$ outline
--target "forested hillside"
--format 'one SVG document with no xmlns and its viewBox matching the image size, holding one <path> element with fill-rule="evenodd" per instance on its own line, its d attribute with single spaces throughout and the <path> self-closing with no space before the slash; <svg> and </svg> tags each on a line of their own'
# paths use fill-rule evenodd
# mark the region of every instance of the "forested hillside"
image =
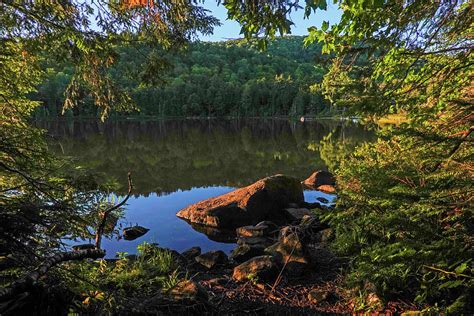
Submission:
<svg viewBox="0 0 474 316">
<path fill-rule="evenodd" d="M 186 116 L 275 116 L 288 115 L 293 116 L 305 114 L 318 115 L 329 112 L 329 104 L 321 96 L 319 86 L 325 71 L 319 64 L 321 53 L 319 44 L 304 49 L 303 37 L 282 37 L 272 42 L 266 51 L 260 51 L 251 43 L 245 40 L 231 40 L 224 42 L 199 42 L 190 44 L 189 49 L 184 51 L 153 51 L 146 47 L 138 45 L 123 46 L 119 50 L 118 62 L 109 72 L 113 81 L 130 93 L 139 110 L 131 115 L 167 117 Z M 68 65 L 57 66 L 45 64 L 49 74 L 41 85 L 35 98 L 43 101 L 44 105 L 38 112 L 37 116 L 56 116 L 61 113 L 64 100 L 64 92 L 69 84 L 74 70 Z M 84 116 L 96 116 L 97 107 L 92 106 L 92 100 L 84 97 L 82 101 L 84 106 L 76 107 L 65 115 Z M 143 64 L 148 65 L 143 72 Z M 150 83 L 144 86 L 143 81 Z"/>
</svg>

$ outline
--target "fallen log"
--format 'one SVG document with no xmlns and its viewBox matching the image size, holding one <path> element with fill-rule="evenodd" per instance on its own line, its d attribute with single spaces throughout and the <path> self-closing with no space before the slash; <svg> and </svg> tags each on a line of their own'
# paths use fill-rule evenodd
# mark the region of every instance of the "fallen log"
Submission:
<svg viewBox="0 0 474 316">
<path fill-rule="evenodd" d="M 0 289 L 0 301 L 4 301 L 28 290 L 39 278 L 47 273 L 50 268 L 62 262 L 76 260 L 81 260 L 86 258 L 97 259 L 105 256 L 105 251 L 101 249 L 89 249 L 85 250 L 66 252 L 57 254 L 45 260 L 38 268 L 16 281 L 11 286 Z"/>
</svg>

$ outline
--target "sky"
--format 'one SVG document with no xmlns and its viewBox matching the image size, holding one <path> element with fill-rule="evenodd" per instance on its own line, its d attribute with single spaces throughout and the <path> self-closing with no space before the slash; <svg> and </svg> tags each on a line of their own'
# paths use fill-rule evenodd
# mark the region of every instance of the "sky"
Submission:
<svg viewBox="0 0 474 316">
<path fill-rule="evenodd" d="M 319 10 L 311 15 L 308 20 L 303 18 L 304 10 L 302 9 L 292 13 L 291 18 L 294 24 L 291 31 L 292 35 L 308 35 L 307 31 L 308 27 L 315 26 L 320 27 L 323 21 L 328 21 L 331 25 L 339 21 L 341 16 L 341 11 L 337 9 L 336 5 L 333 4 L 328 1 L 328 7 L 327 11 L 323 11 Z M 240 26 L 236 21 L 227 20 L 227 12 L 223 5 L 218 6 L 216 1 L 204 1 L 204 7 L 212 12 L 212 15 L 218 18 L 222 24 L 221 26 L 214 29 L 214 34 L 207 36 L 201 35 L 199 40 L 206 41 L 222 41 L 228 39 L 240 38 Z"/>
</svg>

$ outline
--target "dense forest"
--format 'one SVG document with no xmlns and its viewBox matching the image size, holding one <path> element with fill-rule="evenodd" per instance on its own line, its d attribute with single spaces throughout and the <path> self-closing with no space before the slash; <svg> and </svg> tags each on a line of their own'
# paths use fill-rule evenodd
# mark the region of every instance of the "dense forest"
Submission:
<svg viewBox="0 0 474 316">
<path fill-rule="evenodd" d="M 330 111 L 329 103 L 322 96 L 319 86 L 325 72 L 323 67 L 318 63 L 323 59 L 320 45 L 314 45 L 304 48 L 303 37 L 280 37 L 271 42 L 266 51 L 259 50 L 254 41 L 240 40 L 230 40 L 223 42 L 192 42 L 187 50 L 168 52 L 161 50 L 157 51 L 143 45 L 130 45 L 118 47 L 118 61 L 110 70 L 110 75 L 119 86 L 130 94 L 138 109 L 127 115 L 140 116 L 171 117 L 196 116 L 206 117 L 223 116 L 243 117 L 256 116 L 271 116 L 328 115 Z M 48 75 L 41 84 L 34 98 L 43 101 L 44 106 L 37 110 L 37 117 L 52 117 L 61 115 L 65 97 L 65 91 L 73 76 L 74 68 L 67 64 L 61 67 L 44 63 Z M 97 109 L 93 104 L 93 100 L 84 93 L 83 105 L 66 112 L 66 116 L 97 116 Z M 142 65 L 151 61 L 157 63 L 162 67 L 148 67 L 143 70 Z M 143 84 L 143 79 L 148 79 L 147 84 Z"/>
</svg>

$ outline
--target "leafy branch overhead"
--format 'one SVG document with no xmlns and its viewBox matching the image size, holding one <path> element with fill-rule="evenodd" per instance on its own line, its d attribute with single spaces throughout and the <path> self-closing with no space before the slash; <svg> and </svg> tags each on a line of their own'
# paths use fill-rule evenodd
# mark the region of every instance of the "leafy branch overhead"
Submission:
<svg viewBox="0 0 474 316">
<path fill-rule="evenodd" d="M 21 4 L 12 0 L 1 3 L 2 13 L 0 20 L 2 27 L 2 40 L 7 46 L 9 42 L 15 47 L 15 39 L 20 36 L 27 39 L 22 50 L 40 62 L 45 55 L 59 62 L 65 61 L 72 62 L 75 66 L 74 76 L 67 90 L 65 108 L 77 106 L 82 94 L 86 93 L 92 96 L 97 106 L 102 109 L 102 119 L 107 116 L 111 108 L 121 111 L 127 111 L 134 108 L 128 95 L 116 87 L 107 71 L 117 60 L 116 44 L 130 42 L 139 42 L 168 49 L 178 49 L 184 47 L 190 41 L 196 38 L 198 34 L 210 34 L 214 27 L 220 24 L 218 20 L 210 15 L 206 9 L 192 2 L 184 1 L 178 5 L 173 1 L 154 1 L 152 5 L 141 6 L 133 2 L 113 1 L 95 1 L 91 2 L 71 1 L 62 2 L 50 1 L 34 1 Z M 21 50 L 16 45 L 17 53 Z"/>
</svg>

